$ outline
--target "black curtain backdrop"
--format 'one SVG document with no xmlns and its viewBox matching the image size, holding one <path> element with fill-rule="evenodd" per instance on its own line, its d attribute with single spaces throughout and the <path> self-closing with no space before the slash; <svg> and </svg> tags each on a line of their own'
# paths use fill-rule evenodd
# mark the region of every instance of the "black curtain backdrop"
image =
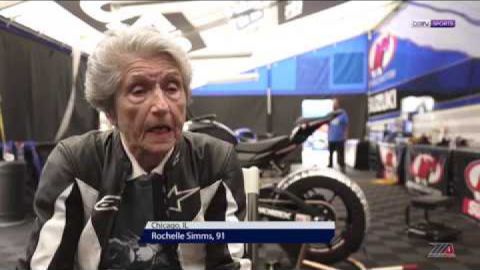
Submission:
<svg viewBox="0 0 480 270">
<path fill-rule="evenodd" d="M 17 140 L 25 140 L 28 135 L 32 134 L 32 114 L 29 109 L 29 105 L 32 99 L 31 83 L 30 54 L 30 44 L 23 41 L 23 39 L 8 33 L 0 32 L 0 93 L 2 101 L 1 105 L 4 122 L 5 135 L 8 140 L 16 139 Z"/>
<path fill-rule="evenodd" d="M 65 111 L 71 90 L 72 78 L 72 59 L 69 52 L 52 47 L 29 38 L 23 31 L 22 36 L 0 28 L 0 80 L 0 89 L 1 103 L 5 132 L 7 140 L 23 141 L 30 140 L 46 142 L 53 141 Z M 76 101 L 72 118 L 66 135 L 79 134 L 98 127 L 97 112 L 86 103 L 83 88 L 86 65 L 86 58 L 82 58 L 76 90 Z"/>
<path fill-rule="evenodd" d="M 33 129 L 21 140 L 32 139 L 39 141 L 52 141 L 62 119 L 69 96 L 71 87 L 72 76 L 71 59 L 67 54 L 50 49 L 44 46 L 40 46 L 30 43 L 30 51 L 26 52 L 30 54 L 30 72 L 29 77 L 24 77 L 23 73 L 12 74 L 20 80 L 30 80 L 32 86 L 26 91 L 31 91 L 32 96 L 27 105 L 29 108 L 24 113 L 32 113 L 32 120 L 29 124 Z M 21 138 L 14 138 L 17 140 Z"/>
<path fill-rule="evenodd" d="M 260 134 L 266 133 L 266 97 L 254 96 L 194 96 L 192 99 L 192 103 L 189 108 L 194 116 L 198 116 L 213 113 L 217 115 L 217 120 L 223 123 L 233 129 L 242 128 L 246 127 L 252 129 L 255 133 Z"/>
<path fill-rule="evenodd" d="M 85 87 L 84 85 L 87 66 L 87 58 L 82 56 L 79 66 L 79 70 L 77 75 L 76 88 L 76 95 L 75 104 L 70 124 L 66 132 L 65 137 L 80 134 L 93 129 L 97 129 L 99 125 L 98 114 L 90 105 L 86 100 L 84 91 Z"/>
<path fill-rule="evenodd" d="M 219 121 L 234 129 L 242 127 L 248 127 L 258 134 L 264 134 L 266 131 L 266 97 L 262 96 L 194 96 L 190 108 L 196 116 L 204 114 L 215 113 Z M 314 99 L 329 98 L 331 97 L 311 96 L 273 96 L 272 101 L 273 127 L 273 133 L 276 135 L 288 135 L 292 131 L 295 122 L 301 115 L 301 104 L 304 99 Z M 367 99 L 366 95 L 338 95 L 340 106 L 345 109 L 349 117 L 350 122 L 349 127 L 349 138 L 363 139 L 365 132 L 365 125 L 367 117 Z"/>
</svg>

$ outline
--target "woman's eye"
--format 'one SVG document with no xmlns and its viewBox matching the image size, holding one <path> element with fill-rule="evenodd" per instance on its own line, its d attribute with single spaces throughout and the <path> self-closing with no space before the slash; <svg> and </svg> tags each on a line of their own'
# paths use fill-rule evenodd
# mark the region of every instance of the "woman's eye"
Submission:
<svg viewBox="0 0 480 270">
<path fill-rule="evenodd" d="M 146 91 L 144 87 L 139 85 L 137 85 L 132 88 L 131 87 L 130 93 L 134 95 L 141 95 L 145 93 Z"/>
<path fill-rule="evenodd" d="M 174 92 L 178 91 L 180 87 L 179 88 L 179 83 L 175 82 L 169 82 L 166 87 L 166 90 L 169 92 Z"/>
</svg>

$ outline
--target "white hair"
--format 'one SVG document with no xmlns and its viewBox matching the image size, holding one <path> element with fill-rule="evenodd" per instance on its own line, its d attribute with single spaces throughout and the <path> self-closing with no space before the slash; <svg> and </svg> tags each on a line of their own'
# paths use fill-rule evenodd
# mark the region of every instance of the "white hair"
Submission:
<svg viewBox="0 0 480 270">
<path fill-rule="evenodd" d="M 173 42 L 171 37 L 152 28 L 131 28 L 105 32 L 105 37 L 97 46 L 93 53 L 89 56 L 86 74 L 85 89 L 85 95 L 88 102 L 97 109 L 106 113 L 110 113 L 114 111 L 114 100 L 116 91 L 119 89 L 121 81 L 121 72 L 128 59 L 132 57 L 153 57 L 166 54 L 172 57 L 180 71 L 187 100 L 190 98 L 191 91 L 190 86 L 192 74 L 191 66 L 186 53 L 178 45 Z"/>
</svg>

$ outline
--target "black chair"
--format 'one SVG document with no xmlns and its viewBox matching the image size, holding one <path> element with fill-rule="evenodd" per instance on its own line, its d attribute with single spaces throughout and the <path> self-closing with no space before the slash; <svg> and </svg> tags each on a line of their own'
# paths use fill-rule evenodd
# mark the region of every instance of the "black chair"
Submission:
<svg viewBox="0 0 480 270">
<path fill-rule="evenodd" d="M 408 228 L 407 232 L 409 236 L 414 236 L 423 238 L 432 241 L 452 241 L 456 240 L 460 233 L 458 229 L 447 226 L 443 224 L 431 221 L 429 217 L 429 211 L 444 207 L 447 208 L 453 204 L 453 197 L 438 195 L 423 195 L 411 198 L 410 203 L 406 208 L 405 214 L 406 224 Z M 411 224 L 410 219 L 411 221 L 410 214 L 411 208 L 423 209 L 425 221 L 414 224 Z"/>
</svg>

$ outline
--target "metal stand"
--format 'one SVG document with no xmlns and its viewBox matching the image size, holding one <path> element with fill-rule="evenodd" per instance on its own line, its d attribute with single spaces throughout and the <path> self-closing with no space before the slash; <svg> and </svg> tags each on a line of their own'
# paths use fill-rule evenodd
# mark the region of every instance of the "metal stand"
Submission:
<svg viewBox="0 0 480 270">
<path fill-rule="evenodd" d="M 256 167 L 252 167 L 247 169 L 243 169 L 244 178 L 245 190 L 247 197 L 247 221 L 256 221 L 258 218 L 258 208 L 259 184 L 259 169 Z M 257 245 L 253 243 L 247 243 L 246 246 L 246 253 L 248 258 L 250 258 L 252 266 L 252 269 L 256 269 L 257 265 L 258 258 L 258 254 Z"/>
</svg>

